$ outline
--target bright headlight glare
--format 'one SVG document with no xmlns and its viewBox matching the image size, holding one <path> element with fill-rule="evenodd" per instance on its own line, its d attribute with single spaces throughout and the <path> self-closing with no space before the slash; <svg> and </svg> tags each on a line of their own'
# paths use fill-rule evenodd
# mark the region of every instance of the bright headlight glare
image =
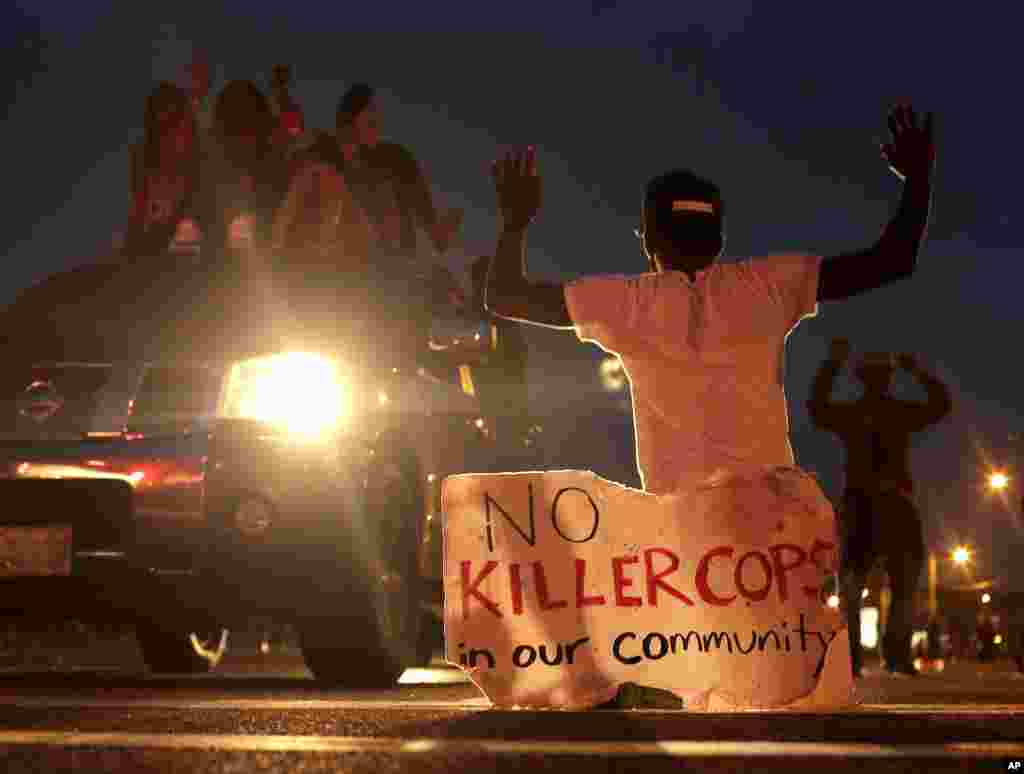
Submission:
<svg viewBox="0 0 1024 774">
<path fill-rule="evenodd" d="M 233 369 L 226 400 L 226 413 L 230 416 L 260 420 L 281 428 L 289 433 L 306 436 L 317 436 L 330 433 L 338 429 L 348 413 L 348 394 L 341 376 L 339 364 L 333 359 L 315 354 L 296 352 L 254 358 L 237 364 Z"/>
</svg>

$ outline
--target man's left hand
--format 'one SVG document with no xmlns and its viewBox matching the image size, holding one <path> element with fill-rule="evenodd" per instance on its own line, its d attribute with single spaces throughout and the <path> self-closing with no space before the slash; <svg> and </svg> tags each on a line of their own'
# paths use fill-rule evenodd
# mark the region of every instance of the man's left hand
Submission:
<svg viewBox="0 0 1024 774">
<path fill-rule="evenodd" d="M 928 113 L 920 124 L 915 112 L 909 102 L 895 106 L 888 116 L 888 123 L 891 134 L 891 142 L 881 144 L 881 153 L 893 172 L 902 180 L 909 178 L 930 178 L 935 160 L 935 148 L 933 130 L 933 113 Z"/>
</svg>

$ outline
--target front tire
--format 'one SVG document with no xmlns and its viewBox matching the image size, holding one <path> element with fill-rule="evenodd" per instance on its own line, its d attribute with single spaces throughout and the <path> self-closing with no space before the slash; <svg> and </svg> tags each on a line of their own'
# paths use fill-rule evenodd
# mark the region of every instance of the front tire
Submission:
<svg viewBox="0 0 1024 774">
<path fill-rule="evenodd" d="M 421 606 L 427 591 L 419 570 L 418 555 L 420 528 L 425 506 L 418 462 L 410 451 L 385 449 L 374 456 L 364 488 L 364 509 L 359 523 L 365 528 L 353 541 L 366 565 L 354 580 L 360 588 L 348 588 L 339 603 L 345 610 L 339 615 L 326 615 L 299 622 L 299 631 L 304 660 L 316 679 L 328 685 L 370 689 L 393 686 L 406 668 L 420 665 L 423 658 L 422 617 Z"/>
</svg>

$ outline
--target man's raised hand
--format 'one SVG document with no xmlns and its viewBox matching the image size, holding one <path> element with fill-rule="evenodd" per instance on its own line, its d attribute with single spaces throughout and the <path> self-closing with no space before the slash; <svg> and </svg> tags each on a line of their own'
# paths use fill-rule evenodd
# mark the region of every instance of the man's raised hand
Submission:
<svg viewBox="0 0 1024 774">
<path fill-rule="evenodd" d="M 889 112 L 888 123 L 891 135 L 890 142 L 881 144 L 882 157 L 888 162 L 891 170 L 903 181 L 910 177 L 925 177 L 930 176 L 935 160 L 935 149 L 933 133 L 934 114 L 929 111 L 920 125 L 916 114 L 909 102 L 897 105 Z"/>
<path fill-rule="evenodd" d="M 536 215 L 540 207 L 541 199 L 541 183 L 536 167 L 536 155 L 533 146 L 523 150 L 511 151 L 493 163 L 492 170 L 499 206 L 506 229 L 525 229 Z"/>
</svg>

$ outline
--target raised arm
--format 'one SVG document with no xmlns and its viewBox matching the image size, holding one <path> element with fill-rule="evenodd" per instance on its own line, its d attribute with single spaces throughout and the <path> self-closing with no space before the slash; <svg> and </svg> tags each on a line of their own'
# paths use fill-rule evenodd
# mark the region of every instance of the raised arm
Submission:
<svg viewBox="0 0 1024 774">
<path fill-rule="evenodd" d="M 573 324 L 566 305 L 563 285 L 556 283 L 541 283 L 529 281 L 527 274 L 525 250 L 526 229 L 540 208 L 541 184 L 537 173 L 535 151 L 530 148 L 525 151 L 513 152 L 495 162 L 492 169 L 502 217 L 502 229 L 486 280 L 485 305 L 489 312 L 511 320 L 559 328 L 572 328 Z"/>
<path fill-rule="evenodd" d="M 946 385 L 925 369 L 919 366 L 914 357 L 908 354 L 901 354 L 898 359 L 899 365 L 914 376 L 924 388 L 927 395 L 926 404 L 918 404 L 908 407 L 910 424 L 916 429 L 922 429 L 941 420 L 952 411 L 952 401 L 950 393 Z"/>
<path fill-rule="evenodd" d="M 818 301 L 830 301 L 848 298 L 910 276 L 915 270 L 918 252 L 926 230 L 931 204 L 935 149 L 933 139 L 933 113 L 927 113 L 922 126 L 918 126 L 917 118 L 910 105 L 900 105 L 893 109 L 888 120 L 892 141 L 882 146 L 882 153 L 894 174 L 905 183 L 898 212 L 886 227 L 878 241 L 872 246 L 858 251 L 825 258 L 820 268 L 818 294 Z"/>
<path fill-rule="evenodd" d="M 807 404 L 810 417 L 815 425 L 823 429 L 837 431 L 842 423 L 841 405 L 829 402 L 834 386 L 836 377 L 849 356 L 850 344 L 844 339 L 834 339 L 831 344 L 829 357 L 820 367 L 813 382 L 811 398 Z"/>
</svg>

